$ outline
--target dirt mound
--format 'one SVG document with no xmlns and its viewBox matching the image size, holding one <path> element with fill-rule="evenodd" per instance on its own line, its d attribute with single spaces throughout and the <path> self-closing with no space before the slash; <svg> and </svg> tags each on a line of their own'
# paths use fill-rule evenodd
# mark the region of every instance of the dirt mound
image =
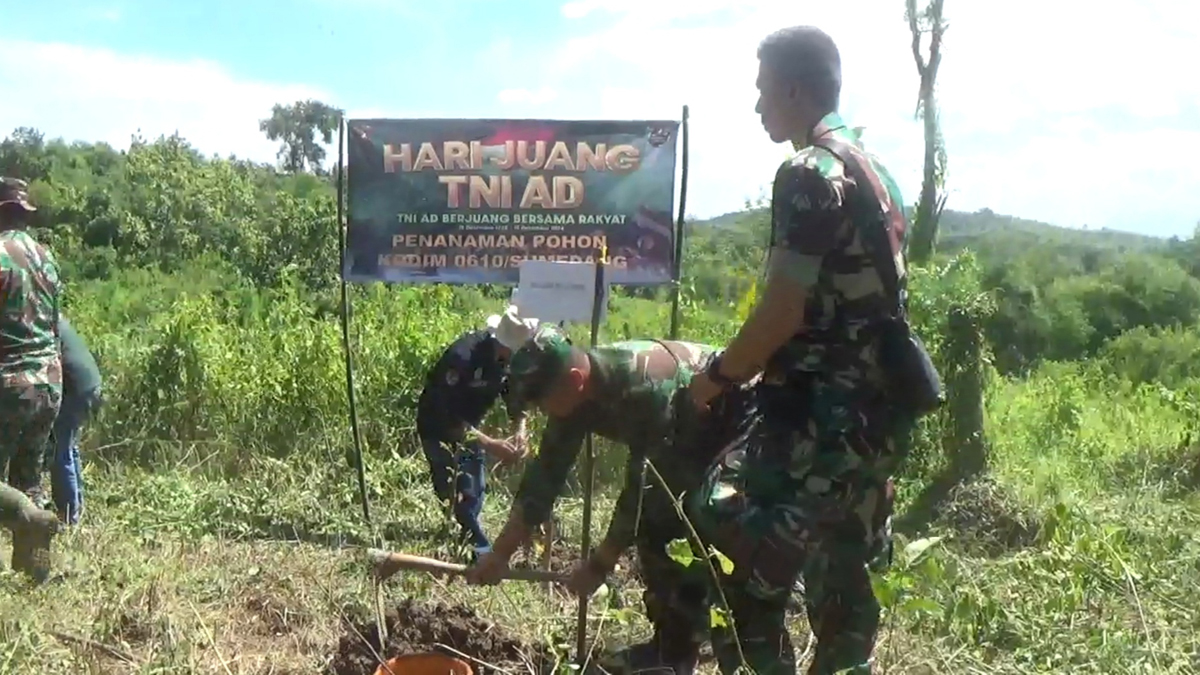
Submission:
<svg viewBox="0 0 1200 675">
<path fill-rule="evenodd" d="M 506 634 L 503 629 L 481 618 L 472 610 L 466 607 L 419 603 L 407 598 L 386 617 L 388 632 L 387 645 L 380 650 L 375 622 L 369 619 L 354 622 L 346 627 L 328 671 L 332 675 L 373 675 L 379 663 L 376 653 L 385 659 L 406 653 L 437 652 L 456 655 L 445 646 L 478 660 L 517 672 L 544 671 L 554 662 L 549 649 L 525 643 Z M 492 670 L 472 661 L 472 669 L 482 675 Z"/>
<path fill-rule="evenodd" d="M 938 523 L 959 533 L 958 541 L 969 548 L 986 556 L 996 556 L 1029 547 L 1035 543 L 1041 526 L 1038 518 L 1032 514 L 1006 489 L 989 478 L 985 477 L 957 487 L 952 491 L 947 502 L 939 510 Z"/>
</svg>

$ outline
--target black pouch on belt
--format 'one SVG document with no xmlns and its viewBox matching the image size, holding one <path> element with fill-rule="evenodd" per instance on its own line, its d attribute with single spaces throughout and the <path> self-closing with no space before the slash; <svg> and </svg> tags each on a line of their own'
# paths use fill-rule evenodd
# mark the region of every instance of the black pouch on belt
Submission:
<svg viewBox="0 0 1200 675">
<path fill-rule="evenodd" d="M 941 378 L 924 344 L 912 330 L 907 314 L 907 294 L 905 281 L 899 278 L 884 212 L 859 161 L 844 142 L 833 138 L 821 138 L 814 144 L 829 151 L 840 159 L 856 185 L 850 206 L 856 223 L 861 223 L 864 243 L 889 297 L 894 300 L 894 314 L 878 324 L 880 365 L 886 379 L 889 399 L 899 408 L 917 417 L 922 417 L 936 411 L 945 401 Z"/>
</svg>

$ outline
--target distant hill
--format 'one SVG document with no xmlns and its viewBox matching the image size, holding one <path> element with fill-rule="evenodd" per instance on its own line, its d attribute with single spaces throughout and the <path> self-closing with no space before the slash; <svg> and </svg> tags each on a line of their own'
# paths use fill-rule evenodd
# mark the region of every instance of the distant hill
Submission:
<svg viewBox="0 0 1200 675">
<path fill-rule="evenodd" d="M 988 257 L 1009 254 L 1015 255 L 1031 246 L 1050 246 L 1088 249 L 1117 252 L 1128 251 L 1154 251 L 1166 249 L 1171 242 L 1164 238 L 1108 229 L 1090 230 L 1058 226 L 1038 221 L 994 213 L 989 208 L 972 213 L 948 210 L 942 216 L 938 240 L 938 250 L 944 252 L 952 252 L 969 247 Z M 749 211 L 730 212 L 713 218 L 693 221 L 693 231 L 702 236 L 704 232 L 715 234 L 714 230 L 757 230 L 766 224 L 766 209 L 754 209 Z"/>
<path fill-rule="evenodd" d="M 1169 242 L 1165 238 L 1107 229 L 1094 230 L 1063 227 L 1007 215 L 997 214 L 987 208 L 973 213 L 946 211 L 941 219 L 938 243 L 941 250 L 956 250 L 966 247 L 977 248 L 982 244 L 1024 245 L 1047 244 L 1124 251 L 1165 250 Z"/>
</svg>

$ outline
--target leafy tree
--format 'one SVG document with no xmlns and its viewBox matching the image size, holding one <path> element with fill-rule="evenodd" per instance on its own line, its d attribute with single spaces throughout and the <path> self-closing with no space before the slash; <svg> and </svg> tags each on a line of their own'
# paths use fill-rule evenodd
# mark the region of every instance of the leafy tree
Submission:
<svg viewBox="0 0 1200 675">
<path fill-rule="evenodd" d="M 281 145 L 278 156 L 284 170 L 294 173 L 306 171 L 320 173 L 327 152 L 317 139 L 327 145 L 333 142 L 333 136 L 339 127 L 343 111 L 319 101 L 306 100 L 287 105 L 277 104 L 273 107 L 271 116 L 260 121 L 259 128 L 271 141 L 279 141 Z"/>
<path fill-rule="evenodd" d="M 0 171 L 29 179 L 34 199 L 39 202 L 39 235 L 56 250 L 68 279 L 109 278 L 138 268 L 174 274 L 201 265 L 260 288 L 298 281 L 318 304 L 326 301 L 337 277 L 336 192 L 330 176 L 313 171 L 280 172 L 271 166 L 232 158 L 206 157 L 178 135 L 154 139 L 134 138 L 127 152 L 106 145 L 48 139 L 35 129 L 21 128 L 0 141 Z M 965 250 L 971 250 L 979 273 L 946 287 L 928 285 L 934 276 L 917 274 L 915 292 L 942 294 L 945 298 L 916 298 L 918 311 L 934 321 L 950 312 L 947 297 L 966 298 L 985 291 L 995 308 L 981 318 L 985 345 L 1001 373 L 1020 374 L 1047 362 L 1097 358 L 1114 340 L 1137 331 L 1194 331 L 1200 311 L 1200 237 L 1170 241 L 1123 232 L 1068 229 L 984 210 L 973 213 L 943 211 L 939 221 L 939 249 L 922 268 L 938 270 Z M 733 317 L 762 273 L 769 227 L 767 210 L 748 202 L 745 210 L 687 224 L 683 269 L 684 313 L 701 310 Z M 613 295 L 642 297 L 658 307 L 667 300 L 665 289 L 616 289 Z M 491 300 L 506 296 L 509 289 L 483 287 L 477 296 Z M 659 324 L 648 319 L 641 332 Z"/>
</svg>

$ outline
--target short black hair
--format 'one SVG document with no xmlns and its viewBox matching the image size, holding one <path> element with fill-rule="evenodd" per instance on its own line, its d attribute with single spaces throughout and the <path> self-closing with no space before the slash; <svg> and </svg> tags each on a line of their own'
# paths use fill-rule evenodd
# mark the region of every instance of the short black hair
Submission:
<svg viewBox="0 0 1200 675">
<path fill-rule="evenodd" d="M 765 38 L 758 48 L 758 58 L 786 81 L 802 86 L 824 112 L 835 112 L 839 108 L 841 83 L 841 66 L 839 50 L 830 36 L 815 26 L 794 26 L 776 31 Z"/>
</svg>

